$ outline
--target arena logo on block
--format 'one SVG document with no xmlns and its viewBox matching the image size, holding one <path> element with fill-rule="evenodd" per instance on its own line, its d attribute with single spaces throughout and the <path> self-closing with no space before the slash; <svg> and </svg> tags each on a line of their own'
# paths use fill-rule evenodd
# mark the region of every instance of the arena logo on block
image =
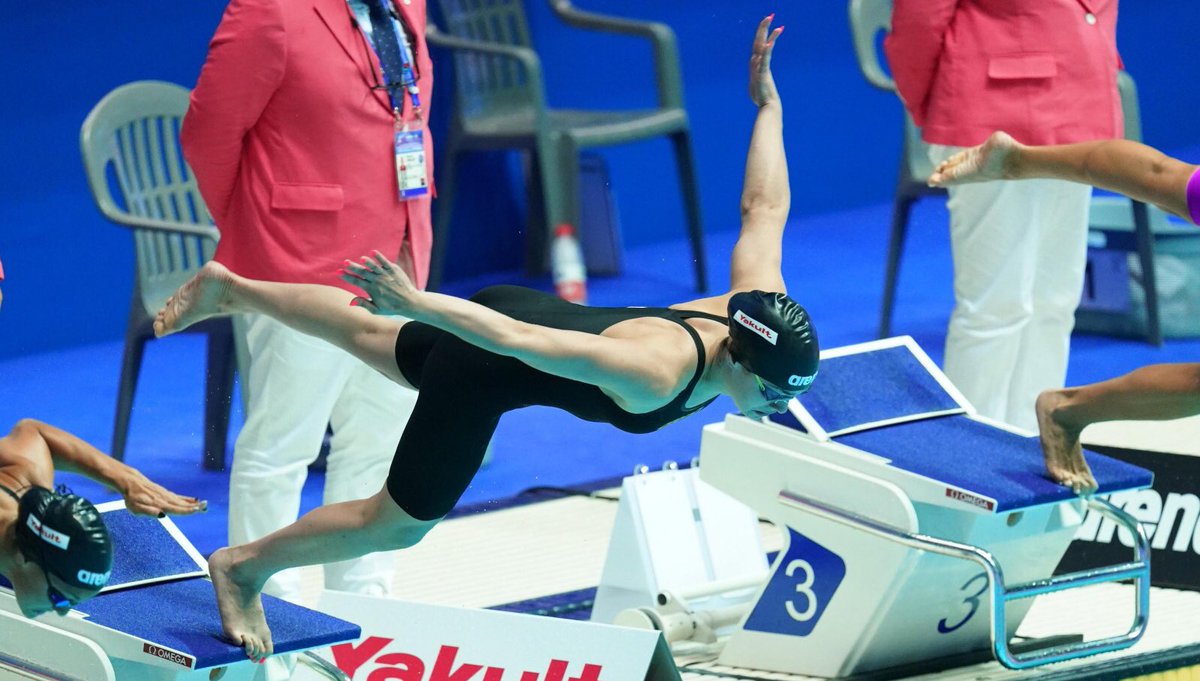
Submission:
<svg viewBox="0 0 1200 681">
<path fill-rule="evenodd" d="M 1151 582 L 1155 586 L 1200 591 L 1200 457 L 1090 445 L 1089 449 L 1150 470 L 1155 474 L 1153 488 L 1112 493 L 1108 498 L 1110 503 L 1128 513 L 1142 525 L 1150 542 L 1152 558 Z M 1058 569 L 1065 572 L 1086 569 L 1098 564 L 1127 560 L 1133 540 L 1128 532 L 1094 510 L 1089 509 Z"/>
<path fill-rule="evenodd" d="M 1112 504 L 1130 514 L 1141 523 L 1151 541 L 1152 550 L 1169 550 L 1180 553 L 1192 552 L 1200 555 L 1200 496 L 1188 493 L 1168 492 L 1165 499 L 1161 493 L 1153 488 L 1112 494 L 1109 499 Z M 1075 535 L 1075 540 L 1111 544 L 1115 535 L 1125 547 L 1133 547 L 1133 539 L 1128 530 L 1117 526 L 1113 521 L 1091 511 Z"/>
</svg>

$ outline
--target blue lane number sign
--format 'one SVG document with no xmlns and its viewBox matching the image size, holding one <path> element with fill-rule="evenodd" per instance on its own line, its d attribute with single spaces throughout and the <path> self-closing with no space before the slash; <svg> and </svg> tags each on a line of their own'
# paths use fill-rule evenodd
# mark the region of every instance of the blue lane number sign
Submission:
<svg viewBox="0 0 1200 681">
<path fill-rule="evenodd" d="M 790 539 L 787 551 L 745 624 L 744 629 L 796 636 L 807 636 L 812 632 L 845 575 L 845 563 L 838 555 L 789 528 Z"/>
</svg>

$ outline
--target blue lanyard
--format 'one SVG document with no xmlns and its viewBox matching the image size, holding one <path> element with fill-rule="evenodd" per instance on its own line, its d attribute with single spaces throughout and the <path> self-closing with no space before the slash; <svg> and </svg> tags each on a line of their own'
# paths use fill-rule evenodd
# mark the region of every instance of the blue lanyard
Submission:
<svg viewBox="0 0 1200 681">
<path fill-rule="evenodd" d="M 402 63 L 402 71 L 400 80 L 410 97 L 413 109 L 420 117 L 421 103 L 416 74 L 413 65 L 415 61 L 409 46 L 408 34 L 393 10 L 389 6 L 388 11 L 396 35 Z M 348 0 L 360 28 L 378 56 L 379 50 L 375 43 L 373 25 L 370 18 L 370 11 L 361 0 Z M 391 83 L 395 74 L 388 74 L 383 58 L 378 60 L 386 82 Z M 399 111 L 400 105 L 396 102 L 391 87 L 384 87 L 395 110 Z"/>
</svg>

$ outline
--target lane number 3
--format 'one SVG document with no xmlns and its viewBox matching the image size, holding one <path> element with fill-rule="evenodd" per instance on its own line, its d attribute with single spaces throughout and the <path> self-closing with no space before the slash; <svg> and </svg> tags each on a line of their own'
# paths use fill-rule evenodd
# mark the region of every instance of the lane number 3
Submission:
<svg viewBox="0 0 1200 681">
<path fill-rule="evenodd" d="M 969 609 L 965 616 L 957 623 L 952 625 L 948 625 L 948 618 L 944 618 L 939 621 L 937 627 L 938 632 L 942 634 L 948 634 L 962 627 L 974 616 L 980 605 L 980 600 L 986 591 L 989 583 L 986 574 L 981 572 L 972 577 L 960 587 L 960 591 L 965 592 L 969 590 L 974 583 L 979 582 L 978 590 L 964 597 L 962 602 L 968 605 Z"/>
<path fill-rule="evenodd" d="M 797 571 L 803 572 L 803 579 L 799 580 L 795 587 L 796 592 L 804 596 L 805 606 L 803 610 L 798 609 L 792 600 L 785 601 L 785 607 L 790 617 L 797 621 L 804 622 L 809 620 L 815 615 L 818 605 L 816 595 L 812 589 L 815 579 L 815 572 L 812 566 L 808 561 L 801 559 L 794 559 L 787 566 L 785 570 L 786 577 L 794 577 Z"/>
</svg>

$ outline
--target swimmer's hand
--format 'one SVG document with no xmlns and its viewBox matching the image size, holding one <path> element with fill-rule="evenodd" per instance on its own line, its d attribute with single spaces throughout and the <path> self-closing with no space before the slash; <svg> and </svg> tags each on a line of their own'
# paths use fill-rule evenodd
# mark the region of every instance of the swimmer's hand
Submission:
<svg viewBox="0 0 1200 681">
<path fill-rule="evenodd" d="M 342 280 L 363 289 L 367 295 L 356 297 L 350 304 L 362 307 L 375 314 L 410 316 L 417 298 L 421 293 L 401 266 L 391 261 L 376 249 L 371 256 L 362 256 L 358 262 L 348 260 L 344 261 L 340 276 Z"/>
<path fill-rule="evenodd" d="M 193 497 L 186 497 L 170 491 L 148 479 L 145 475 L 138 471 L 130 469 L 116 481 L 118 489 L 124 498 L 128 510 L 135 515 L 161 517 L 168 515 L 189 515 L 207 510 L 207 502 Z"/>
<path fill-rule="evenodd" d="M 774 13 L 764 18 L 759 24 L 754 40 L 750 62 L 750 72 L 749 87 L 750 97 L 756 106 L 761 107 L 769 103 L 779 103 L 779 97 L 770 67 L 771 57 L 775 42 L 783 30 L 782 26 L 771 31 L 770 26 Z"/>
<path fill-rule="evenodd" d="M 992 134 L 984 144 L 969 148 L 955 154 L 938 165 L 927 181 L 930 186 L 936 187 L 1017 178 L 1017 165 L 1022 145 L 1009 135 L 1000 130 Z"/>
</svg>

